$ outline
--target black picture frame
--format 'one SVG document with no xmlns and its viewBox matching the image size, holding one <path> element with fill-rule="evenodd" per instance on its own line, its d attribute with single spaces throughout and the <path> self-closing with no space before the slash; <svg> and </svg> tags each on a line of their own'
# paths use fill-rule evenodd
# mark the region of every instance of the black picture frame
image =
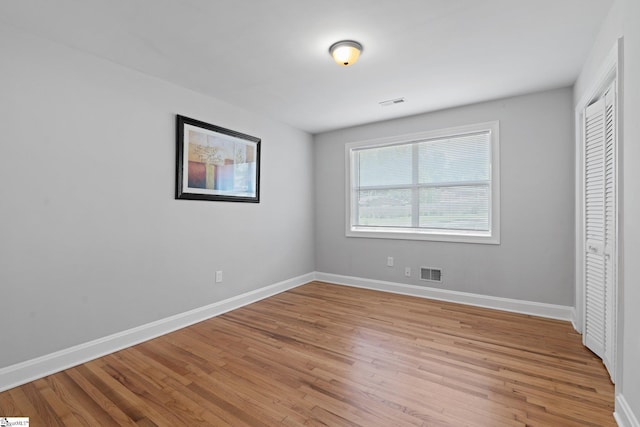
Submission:
<svg viewBox="0 0 640 427">
<path fill-rule="evenodd" d="M 260 203 L 260 153 L 261 139 L 256 137 L 183 116 L 176 115 L 176 199 Z"/>
</svg>

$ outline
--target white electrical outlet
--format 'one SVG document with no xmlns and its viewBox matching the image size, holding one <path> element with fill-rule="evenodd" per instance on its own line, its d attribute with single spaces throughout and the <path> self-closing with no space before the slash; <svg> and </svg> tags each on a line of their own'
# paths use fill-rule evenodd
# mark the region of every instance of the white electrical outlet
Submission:
<svg viewBox="0 0 640 427">
<path fill-rule="evenodd" d="M 223 272 L 221 271 L 216 271 L 215 276 L 215 282 L 217 283 L 221 283 L 223 280 Z"/>
<path fill-rule="evenodd" d="M 394 258 L 392 257 L 388 257 L 387 260 L 387 266 L 391 267 L 394 266 Z"/>
<path fill-rule="evenodd" d="M 405 277 L 411 277 L 411 267 L 405 267 L 404 269 L 404 273 Z"/>
</svg>

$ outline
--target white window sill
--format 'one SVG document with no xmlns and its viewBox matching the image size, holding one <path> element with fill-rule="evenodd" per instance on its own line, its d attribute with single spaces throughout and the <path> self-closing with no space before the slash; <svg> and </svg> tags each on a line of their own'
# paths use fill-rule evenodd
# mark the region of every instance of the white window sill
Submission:
<svg viewBox="0 0 640 427">
<path fill-rule="evenodd" d="M 426 230 L 406 229 L 408 230 L 399 229 L 381 230 L 375 227 L 361 227 L 350 227 L 346 231 L 346 237 L 387 239 L 404 240 L 417 240 L 426 241 L 451 242 L 481 244 L 500 244 L 499 235 L 493 235 L 489 232 L 463 231 L 457 231 L 449 230 L 445 233 L 436 231 Z"/>
</svg>

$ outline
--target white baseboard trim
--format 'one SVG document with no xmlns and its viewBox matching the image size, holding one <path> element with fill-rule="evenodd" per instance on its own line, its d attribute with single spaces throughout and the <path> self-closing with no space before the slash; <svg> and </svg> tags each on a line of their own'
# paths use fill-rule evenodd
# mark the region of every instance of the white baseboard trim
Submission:
<svg viewBox="0 0 640 427">
<path fill-rule="evenodd" d="M 574 320 L 574 312 L 572 307 L 503 298 L 390 282 L 318 272 L 314 272 L 293 278 L 221 301 L 98 339 L 0 369 L 0 392 L 7 390 L 43 377 L 160 336 L 191 325 L 316 280 L 337 284 L 458 303 L 550 318 L 570 321 Z M 640 427 L 635 417 L 621 395 L 622 401 L 620 408 L 621 418 L 631 420 L 621 426 Z"/>
<path fill-rule="evenodd" d="M 428 287 L 375 280 L 370 279 L 316 272 L 315 276 L 316 280 L 331 283 L 394 293 L 464 304 L 481 307 L 567 321 L 571 322 L 574 318 L 573 307 L 497 297 L 441 289 Z"/>
<path fill-rule="evenodd" d="M 314 280 L 314 273 L 310 273 L 293 278 L 208 305 L 101 338 L 0 369 L 0 392 L 89 361 L 177 330 L 260 300 L 299 286 Z"/>
<path fill-rule="evenodd" d="M 578 321 L 578 312 L 577 312 L 575 307 L 571 307 L 571 323 L 578 334 L 582 335 L 582 327 L 581 329 L 580 324 Z"/>
<path fill-rule="evenodd" d="M 640 427 L 640 423 L 638 419 L 622 394 L 618 394 L 616 397 L 614 417 L 619 427 Z"/>
</svg>

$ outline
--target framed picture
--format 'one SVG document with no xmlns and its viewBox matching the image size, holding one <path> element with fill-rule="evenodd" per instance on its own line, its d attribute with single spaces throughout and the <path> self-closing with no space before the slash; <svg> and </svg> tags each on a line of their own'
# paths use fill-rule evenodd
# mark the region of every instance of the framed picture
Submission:
<svg viewBox="0 0 640 427">
<path fill-rule="evenodd" d="M 176 199 L 243 202 L 259 203 L 260 159 L 260 139 L 255 137 L 182 116 L 177 115 L 177 144 Z"/>
</svg>

